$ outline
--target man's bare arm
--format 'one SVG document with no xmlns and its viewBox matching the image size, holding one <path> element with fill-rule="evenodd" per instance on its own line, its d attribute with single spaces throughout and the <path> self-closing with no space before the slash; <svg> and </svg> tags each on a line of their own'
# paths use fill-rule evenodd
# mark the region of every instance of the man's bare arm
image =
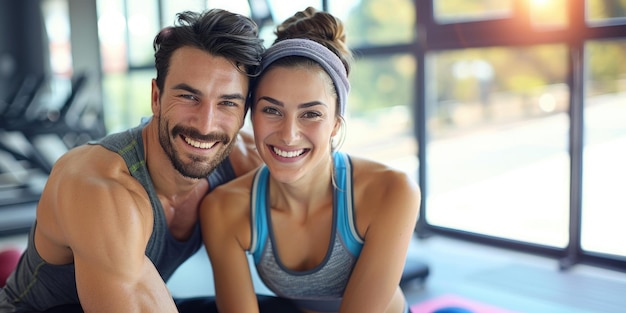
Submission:
<svg viewBox="0 0 626 313">
<path fill-rule="evenodd" d="M 155 267 L 145 254 L 146 247 L 153 227 L 152 209 L 146 193 L 143 189 L 128 173 L 111 171 L 110 167 L 117 168 L 113 163 L 95 161 L 90 170 L 79 175 L 71 172 L 54 178 L 60 187 L 56 199 L 56 219 L 68 246 L 72 251 L 75 265 L 77 290 L 81 304 L 85 312 L 178 312 L 166 286 Z"/>
</svg>

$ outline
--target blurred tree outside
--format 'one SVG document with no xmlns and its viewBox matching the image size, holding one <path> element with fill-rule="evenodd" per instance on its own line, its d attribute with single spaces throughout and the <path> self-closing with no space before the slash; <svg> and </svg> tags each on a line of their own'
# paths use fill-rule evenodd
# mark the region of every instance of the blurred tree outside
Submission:
<svg viewBox="0 0 626 313">
<path fill-rule="evenodd" d="M 433 61 L 426 89 L 435 93 L 427 98 L 437 102 L 431 105 L 451 102 L 464 103 L 493 101 L 489 95 L 507 93 L 516 95 L 529 101 L 550 86 L 563 85 L 567 67 L 568 49 L 563 43 L 528 47 L 494 47 L 477 49 L 473 48 L 429 53 L 428 61 Z M 400 108 L 409 116 L 414 100 L 416 61 L 409 53 L 386 56 L 366 57 L 356 54 L 351 77 L 352 91 L 349 101 L 350 115 L 356 117 L 375 117 L 383 112 Z M 354 5 L 345 19 L 348 44 L 352 49 L 370 46 L 388 46 L 411 43 L 416 39 L 416 9 L 412 0 L 362 0 Z M 144 69 L 141 75 L 134 75 L 130 72 L 105 75 L 105 96 L 114 107 L 108 107 L 107 122 L 111 129 L 120 129 L 138 124 L 138 117 L 149 115 L 149 83 L 142 81 L 153 76 L 153 69 Z M 623 89 L 626 70 L 626 41 L 606 43 L 592 42 L 586 45 L 588 55 L 602 54 L 604 58 L 593 58 L 588 70 L 592 83 L 587 91 L 590 95 L 614 92 Z M 481 1 L 439 0 L 435 10 L 444 16 L 454 16 L 464 12 L 471 15 L 478 15 L 482 12 L 504 12 L 510 9 L 511 1 L 485 0 Z M 588 0 L 588 16 L 593 19 L 626 17 L 626 0 Z M 485 77 L 490 79 L 489 83 L 484 82 Z"/>
<path fill-rule="evenodd" d="M 340 12 L 346 27 L 348 46 L 355 51 L 355 60 L 350 74 L 351 90 L 348 103 L 347 130 L 346 140 L 342 149 L 347 152 L 378 160 L 411 172 L 415 166 L 416 144 L 412 131 L 413 115 L 410 111 L 414 102 L 416 63 L 415 58 L 409 53 L 399 53 L 388 55 L 365 56 L 359 54 L 359 48 L 411 44 L 415 39 L 416 11 L 413 0 L 361 0 L 348 12 Z"/>
<path fill-rule="evenodd" d="M 364 58 L 356 53 L 355 60 L 350 78 L 353 92 L 351 93 L 349 106 L 351 116 L 365 116 L 372 111 L 399 106 L 410 106 L 412 102 L 412 94 L 416 64 L 415 60 L 411 55 L 403 54 L 381 57 L 374 57 Z M 363 46 L 403 44 L 411 42 L 414 37 L 415 11 L 413 1 L 407 0 L 390 0 L 386 1 L 374 0 L 363 0 L 359 5 L 355 6 L 345 22 L 347 30 L 347 43 L 353 49 Z"/>
<path fill-rule="evenodd" d="M 457 22 L 462 21 L 493 18 L 510 16 L 513 9 L 513 0 L 476 0 L 472 1 L 462 0 L 434 0 L 434 9 L 435 19 L 440 22 Z"/>
<path fill-rule="evenodd" d="M 361 0 L 359 5 L 355 5 L 345 22 L 348 33 L 348 45 L 353 48 L 364 46 L 382 46 L 403 43 L 411 43 L 414 39 L 414 26 L 416 22 L 414 1 L 410 0 Z"/>
<path fill-rule="evenodd" d="M 600 20 L 615 18 L 626 18 L 626 0 L 586 0 L 587 8 L 587 16 L 590 21 Z"/>
<path fill-rule="evenodd" d="M 517 94 L 523 97 L 531 97 L 535 93 L 541 92 L 541 87 L 553 84 L 563 84 L 566 71 L 566 48 L 561 45 L 546 45 L 542 46 L 515 48 L 498 47 L 483 49 L 467 49 L 437 53 L 434 69 L 434 80 L 437 101 L 448 101 L 453 100 L 457 102 L 487 101 L 486 93 L 507 92 Z M 413 102 L 413 95 L 416 63 L 413 57 L 409 54 L 363 59 L 356 55 L 356 62 L 351 78 L 353 89 L 350 100 L 350 111 L 352 116 L 365 116 L 373 114 L 379 114 L 382 109 L 400 106 L 409 107 Z M 360 5 L 355 7 L 346 21 L 349 45 L 353 48 L 361 46 L 403 44 L 415 39 L 415 9 L 411 0 L 363 0 Z M 452 15 L 456 12 L 479 12 L 484 9 L 505 11 L 510 4 L 498 1 L 486 2 L 458 1 L 448 0 L 436 2 L 442 4 L 437 8 L 442 14 Z M 459 68 L 463 63 L 478 65 L 491 72 L 490 77 L 483 77 L 478 73 L 454 76 L 455 68 Z M 393 7 L 393 10 L 384 9 Z"/>
<path fill-rule="evenodd" d="M 455 99 L 459 101 L 469 101 L 479 98 L 479 91 L 477 87 L 480 76 L 475 73 L 454 77 L 453 70 L 455 64 L 480 60 L 487 62 L 494 68 L 495 76 L 491 89 L 492 92 L 513 92 L 522 94 L 530 92 L 536 88 L 550 84 L 561 83 L 567 70 L 565 62 L 554 60 L 562 60 L 566 55 L 565 47 L 561 45 L 545 45 L 543 46 L 508 48 L 502 47 L 448 51 L 437 53 L 437 62 L 435 69 L 437 80 L 437 85 L 442 87 L 438 89 L 438 99 L 443 100 Z M 452 84 L 454 88 L 444 87 Z M 455 90 L 452 94 L 449 90 Z"/>
<path fill-rule="evenodd" d="M 626 92 L 626 40 L 608 42 L 600 41 L 595 41 L 591 42 L 586 45 L 587 57 L 589 61 L 588 72 L 590 82 L 589 87 L 586 91 L 588 96 L 591 96 L 610 93 Z"/>
</svg>

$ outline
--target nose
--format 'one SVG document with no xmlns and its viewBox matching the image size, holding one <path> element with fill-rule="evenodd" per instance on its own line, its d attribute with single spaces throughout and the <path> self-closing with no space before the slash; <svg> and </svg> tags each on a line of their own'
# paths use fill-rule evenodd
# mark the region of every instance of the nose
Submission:
<svg viewBox="0 0 626 313">
<path fill-rule="evenodd" d="M 215 118 L 216 120 L 215 111 L 216 109 L 214 104 L 206 102 L 199 105 L 197 110 L 193 113 L 194 115 L 192 118 L 194 127 L 203 134 L 207 134 L 211 132 L 213 128 L 216 123 Z"/>
<path fill-rule="evenodd" d="M 299 138 L 300 133 L 300 129 L 297 118 L 295 116 L 287 115 L 283 120 L 281 124 L 280 137 L 284 144 L 291 145 L 295 143 Z"/>
</svg>

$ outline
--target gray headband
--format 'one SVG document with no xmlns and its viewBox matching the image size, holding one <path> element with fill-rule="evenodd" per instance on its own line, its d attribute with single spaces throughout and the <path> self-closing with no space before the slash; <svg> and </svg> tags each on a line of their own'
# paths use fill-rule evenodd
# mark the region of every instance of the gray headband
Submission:
<svg viewBox="0 0 626 313">
<path fill-rule="evenodd" d="M 344 116 L 347 100 L 348 93 L 350 89 L 350 85 L 345 68 L 339 57 L 334 53 L 324 46 L 312 40 L 304 39 L 287 39 L 276 43 L 266 50 L 262 58 L 260 69 L 261 73 L 269 67 L 274 62 L 283 57 L 296 56 L 300 56 L 309 58 L 320 64 L 331 78 L 335 87 L 337 93 L 340 111 L 340 115 Z"/>
</svg>

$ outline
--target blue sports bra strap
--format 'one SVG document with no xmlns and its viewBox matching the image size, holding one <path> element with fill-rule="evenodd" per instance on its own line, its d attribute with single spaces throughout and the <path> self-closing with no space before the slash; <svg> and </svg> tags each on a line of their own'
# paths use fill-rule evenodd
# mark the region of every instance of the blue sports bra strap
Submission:
<svg viewBox="0 0 626 313">
<path fill-rule="evenodd" d="M 352 173 L 351 162 L 348 155 L 340 152 L 334 152 L 335 174 L 335 180 L 336 184 L 334 200 L 338 218 L 337 223 L 338 231 L 344 244 L 353 256 L 357 257 L 360 253 L 364 241 L 358 233 L 356 229 L 353 204 L 352 177 Z"/>
<path fill-rule="evenodd" d="M 251 195 L 250 207 L 251 213 L 251 243 L 249 252 L 253 255 L 256 264 L 260 261 L 268 235 L 267 218 L 266 206 L 267 196 L 267 189 L 269 177 L 269 170 L 264 164 L 257 172 L 254 178 L 251 190 L 252 194 Z"/>
</svg>

